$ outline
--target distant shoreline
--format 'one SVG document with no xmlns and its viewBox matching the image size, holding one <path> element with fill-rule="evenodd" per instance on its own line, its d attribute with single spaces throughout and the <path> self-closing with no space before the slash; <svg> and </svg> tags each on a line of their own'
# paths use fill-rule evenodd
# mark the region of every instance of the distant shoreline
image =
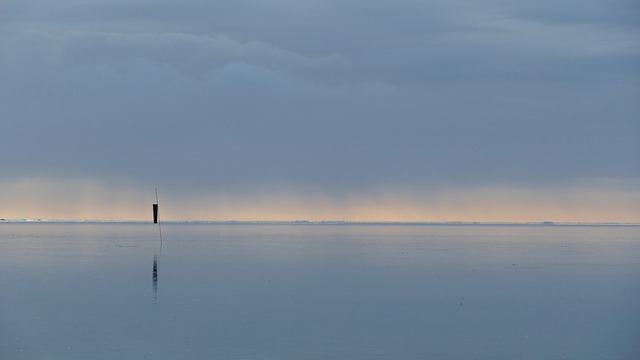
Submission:
<svg viewBox="0 0 640 360">
<path fill-rule="evenodd" d="M 318 221 L 302 220 L 280 221 L 238 220 L 170 220 L 161 222 L 164 224 L 187 224 L 220 225 L 399 225 L 426 226 L 444 226 L 448 225 L 473 226 L 640 226 L 640 223 L 608 222 L 554 222 L 550 221 L 534 222 L 499 222 L 467 221 L 357 221 L 323 220 Z M 145 224 L 154 223 L 150 220 L 60 220 L 38 219 L 0 219 L 0 224 L 4 223 L 13 224 L 36 224 L 40 223 L 45 224 Z"/>
</svg>

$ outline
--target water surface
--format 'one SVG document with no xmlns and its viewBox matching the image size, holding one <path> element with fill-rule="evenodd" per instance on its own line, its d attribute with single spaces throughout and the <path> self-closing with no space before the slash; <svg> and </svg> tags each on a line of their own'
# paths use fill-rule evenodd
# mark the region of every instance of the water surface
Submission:
<svg viewBox="0 0 640 360">
<path fill-rule="evenodd" d="M 274 225 L 163 224 L 161 248 L 157 227 L 150 224 L 0 224 L 0 359 L 480 359 L 640 359 L 640 227 L 613 226 Z"/>
</svg>

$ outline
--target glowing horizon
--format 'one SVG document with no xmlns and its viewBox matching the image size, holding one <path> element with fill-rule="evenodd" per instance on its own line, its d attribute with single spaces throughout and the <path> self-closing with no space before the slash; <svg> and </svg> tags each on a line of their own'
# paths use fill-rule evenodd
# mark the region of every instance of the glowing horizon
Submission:
<svg viewBox="0 0 640 360">
<path fill-rule="evenodd" d="M 297 220 L 320 221 L 335 220 L 346 221 L 443 222 L 452 221 L 475 222 L 607 222 L 640 223 L 640 194 L 631 187 L 606 187 L 606 180 L 596 184 L 590 183 L 562 187 L 530 189 L 525 187 L 486 187 L 450 188 L 428 191 L 393 189 L 363 191 L 342 196 L 328 195 L 318 192 L 295 190 L 253 190 L 244 194 L 230 193 L 203 193 L 172 189 L 160 190 L 160 219 L 167 221 L 292 221 Z M 154 192 L 137 184 L 115 185 L 87 179 L 39 178 L 0 183 L 0 193 L 6 205 L 0 218 L 7 219 L 88 220 L 148 220 L 151 215 L 151 204 L 156 201 Z"/>
</svg>

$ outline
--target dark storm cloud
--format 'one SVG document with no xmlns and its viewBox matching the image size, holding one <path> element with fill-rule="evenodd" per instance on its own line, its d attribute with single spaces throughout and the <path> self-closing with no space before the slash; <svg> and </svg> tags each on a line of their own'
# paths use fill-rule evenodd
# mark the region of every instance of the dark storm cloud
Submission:
<svg viewBox="0 0 640 360">
<path fill-rule="evenodd" d="M 485 1 L 481 2 L 418 1 L 333 1 L 60 1 L 8 2 L 0 45 L 0 114 L 2 121 L 0 156 L 8 177 L 56 175 L 105 178 L 130 177 L 146 182 L 161 178 L 166 186 L 192 186 L 225 189 L 281 184 L 340 192 L 375 186 L 434 188 L 446 185 L 563 183 L 586 178 L 640 178 L 639 153 L 638 26 L 623 14 L 638 10 L 631 2 L 592 1 L 575 3 Z"/>
</svg>

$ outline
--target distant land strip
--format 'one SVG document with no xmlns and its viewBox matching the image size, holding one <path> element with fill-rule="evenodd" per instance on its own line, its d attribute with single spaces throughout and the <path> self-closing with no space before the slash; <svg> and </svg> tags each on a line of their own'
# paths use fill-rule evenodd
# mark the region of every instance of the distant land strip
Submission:
<svg viewBox="0 0 640 360">
<path fill-rule="evenodd" d="M 169 220 L 161 222 L 165 224 L 190 224 L 233 225 L 468 225 L 491 226 L 640 226 L 640 223 L 616 222 L 558 222 L 550 221 L 528 222 L 495 222 L 473 221 L 357 221 L 335 220 L 321 220 L 317 221 L 307 220 L 290 220 L 286 221 L 274 220 Z M 153 220 L 61 220 L 39 219 L 10 219 L 0 218 L 0 223 L 44 223 L 77 224 L 140 224 L 153 223 Z"/>
</svg>

